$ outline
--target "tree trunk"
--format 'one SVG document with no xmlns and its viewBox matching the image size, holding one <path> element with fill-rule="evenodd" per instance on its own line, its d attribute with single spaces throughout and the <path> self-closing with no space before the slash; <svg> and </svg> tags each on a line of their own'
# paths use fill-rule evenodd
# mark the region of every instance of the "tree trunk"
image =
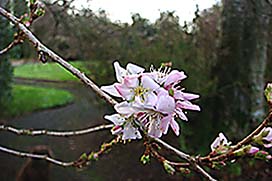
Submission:
<svg viewBox="0 0 272 181">
<path fill-rule="evenodd" d="M 271 8 L 266 2 L 266 0 L 250 1 L 252 0 L 223 0 L 222 27 L 221 44 L 218 53 L 218 62 L 215 68 L 215 75 L 218 81 L 217 89 L 219 96 L 216 97 L 215 107 L 221 109 L 215 112 L 216 121 L 217 120 L 224 122 L 239 138 L 238 131 L 243 134 L 251 123 L 264 117 L 264 99 L 263 94 L 265 66 L 267 61 L 268 27 Z"/>
</svg>

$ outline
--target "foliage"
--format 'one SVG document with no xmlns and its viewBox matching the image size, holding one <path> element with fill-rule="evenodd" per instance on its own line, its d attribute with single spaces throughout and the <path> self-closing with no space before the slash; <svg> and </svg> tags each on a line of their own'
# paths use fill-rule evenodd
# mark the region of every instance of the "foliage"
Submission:
<svg viewBox="0 0 272 181">
<path fill-rule="evenodd" d="M 41 64 L 37 63 L 35 64 L 24 64 L 20 66 L 15 67 L 14 72 L 14 76 L 16 77 L 34 79 L 50 80 L 57 81 L 78 81 L 78 79 L 73 75 L 62 67 L 58 65 L 55 63 Z M 77 62 L 72 62 L 71 64 L 87 74 L 91 73 L 90 72 L 87 68 L 88 63 L 80 61 L 75 61 Z"/>
<path fill-rule="evenodd" d="M 10 89 L 11 90 L 10 84 L 12 79 L 12 68 L 10 64 L 10 62 L 8 62 L 8 57 L 3 55 L 0 55 L 0 116 L 4 113 L 3 109 L 6 107 L 6 103 L 11 99 Z M 10 34 L 11 36 L 10 27 L 7 21 L 4 20 L 3 17 L 0 17 L 0 30 L 1 28 L 0 35 L 0 49 L 1 49 L 8 45 L 8 44 L 11 39 Z"/>
<path fill-rule="evenodd" d="M 30 86 L 17 85 L 13 85 L 12 88 L 12 93 L 13 99 L 8 105 L 6 111 L 7 112 L 5 116 L 11 117 L 12 116 L 17 116 L 30 112 L 38 110 L 51 108 L 64 105 L 72 102 L 73 100 L 73 95 L 66 91 L 52 88 L 45 88 Z"/>
</svg>

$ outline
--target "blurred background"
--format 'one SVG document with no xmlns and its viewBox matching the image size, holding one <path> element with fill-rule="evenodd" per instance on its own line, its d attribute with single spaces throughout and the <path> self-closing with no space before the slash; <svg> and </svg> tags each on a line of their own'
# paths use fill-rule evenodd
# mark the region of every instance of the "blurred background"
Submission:
<svg viewBox="0 0 272 181">
<path fill-rule="evenodd" d="M 162 138 L 184 151 L 198 155 L 204 155 L 210 152 L 209 146 L 219 132 L 223 132 L 234 143 L 252 131 L 263 119 L 267 113 L 263 92 L 266 83 L 272 80 L 272 51 L 271 47 L 272 37 L 272 1 L 268 0 L 250 1 L 246 0 L 198 1 L 179 1 L 176 5 L 174 1 L 107 1 L 43 0 L 46 14 L 33 23 L 30 28 L 41 41 L 85 73 L 99 85 L 109 84 L 115 81 L 112 64 L 116 59 L 124 66 L 129 62 L 135 63 L 144 67 L 148 70 L 151 64 L 158 68 L 162 62 L 172 62 L 173 68 L 185 71 L 188 77 L 182 84 L 187 90 L 201 95 L 200 99 L 194 102 L 201 106 L 202 112 L 188 112 L 189 122 L 180 122 L 181 134 L 178 138 L 172 133 Z M 52 62 L 45 64 L 38 62 L 37 53 L 32 46 L 26 41 L 0 57 L 0 122 L 6 124 L 24 128 L 45 128 L 58 130 L 77 129 L 107 123 L 103 118 L 104 114 L 114 112 L 111 107 L 97 98 L 91 90 L 83 85 L 71 74 Z M 154 160 L 148 165 L 142 165 L 139 160 L 144 150 L 141 141 L 134 141 L 125 145 L 116 145 L 110 154 L 105 155 L 100 160 L 84 170 L 52 166 L 50 175 L 52 180 L 201 180 L 198 176 L 191 174 L 170 176 L 166 174 L 161 165 Z M 19 137 L 2 131 L 0 135 L 1 145 L 27 151 L 36 145 L 45 145 L 52 150 L 53 155 L 64 160 L 75 160 L 81 153 L 99 149 L 100 144 L 113 138 L 108 130 L 100 133 L 71 138 L 33 137 Z M 271 164 L 254 160 L 245 159 L 231 164 L 220 170 L 211 170 L 212 175 L 225 180 L 269 180 L 271 176 Z M 13 180 L 26 160 L 0 153 L 0 180 Z M 8 22 L 0 16 L 0 49 L 6 48 L 18 31 Z M 1 0 L 0 5 L 11 11 L 18 17 L 28 12 L 27 2 L 19 0 Z"/>
</svg>

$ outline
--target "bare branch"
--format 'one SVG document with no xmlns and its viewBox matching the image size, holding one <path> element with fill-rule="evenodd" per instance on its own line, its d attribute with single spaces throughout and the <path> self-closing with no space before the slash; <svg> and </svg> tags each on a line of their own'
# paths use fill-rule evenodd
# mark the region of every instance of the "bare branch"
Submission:
<svg viewBox="0 0 272 181">
<path fill-rule="evenodd" d="M 102 91 L 99 87 L 84 74 L 67 62 L 62 58 L 44 45 L 35 37 L 31 31 L 27 29 L 25 25 L 21 23 L 19 19 L 1 7 L 0 8 L 0 14 L 5 17 L 13 23 L 24 33 L 26 38 L 32 43 L 39 53 L 45 54 L 53 60 L 80 79 L 80 80 L 88 86 L 98 95 L 112 105 L 114 105 L 118 103 L 107 94 Z"/>
<path fill-rule="evenodd" d="M 36 159 L 41 159 L 49 162 L 60 166 L 65 167 L 75 166 L 75 162 L 65 162 L 58 160 L 55 159 L 50 157 L 47 155 L 34 154 L 25 152 L 23 152 L 12 149 L 6 147 L 0 146 L 0 151 L 14 155 L 20 157 L 26 157 Z"/>
<path fill-rule="evenodd" d="M 69 131 L 60 131 L 44 130 L 46 129 L 40 130 L 22 129 L 18 129 L 12 126 L 0 125 L 0 131 L 7 131 L 18 135 L 35 136 L 45 135 L 50 136 L 62 137 L 77 136 L 83 135 L 98 131 L 100 130 L 112 128 L 115 125 L 111 124 L 107 124 L 109 125 L 102 125 L 94 127 L 86 128 L 81 130 Z"/>
<path fill-rule="evenodd" d="M 199 158 L 200 161 L 207 161 L 211 162 L 214 161 L 223 160 L 229 158 L 230 158 L 234 151 L 251 142 L 254 136 L 260 133 L 263 129 L 265 127 L 270 123 L 272 122 L 272 112 L 269 113 L 269 114 L 258 127 L 247 136 L 235 145 L 231 147 L 231 149 L 227 152 L 223 154 L 213 157 L 208 156 L 202 157 Z"/>
<path fill-rule="evenodd" d="M 216 179 L 215 179 L 206 172 L 203 168 L 199 166 L 194 158 L 187 154 L 179 150 L 172 146 L 160 139 L 156 138 L 154 138 L 154 140 L 162 145 L 166 148 L 172 151 L 177 155 L 183 159 L 184 159 L 190 163 L 195 169 L 197 171 L 203 175 L 203 176 L 209 180 L 214 181 L 216 181 Z"/>
<path fill-rule="evenodd" d="M 0 55 L 2 55 L 6 53 L 19 43 L 15 42 L 17 41 L 12 41 L 7 47 L 1 50 L 0 51 Z"/>
<path fill-rule="evenodd" d="M 269 122 L 272 122 L 272 113 L 270 113 L 258 127 L 252 132 L 242 140 L 238 143 L 232 148 L 234 150 L 239 149 L 242 145 L 246 144 L 251 141 L 252 141 L 252 138 L 256 135 L 260 133 L 264 127 L 266 127 Z"/>
</svg>

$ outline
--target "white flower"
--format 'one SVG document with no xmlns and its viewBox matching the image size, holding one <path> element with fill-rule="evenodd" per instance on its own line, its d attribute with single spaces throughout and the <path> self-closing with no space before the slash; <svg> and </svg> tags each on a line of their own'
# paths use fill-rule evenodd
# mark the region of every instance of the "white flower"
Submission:
<svg viewBox="0 0 272 181">
<path fill-rule="evenodd" d="M 116 78 L 118 82 L 122 84 L 126 76 L 134 76 L 134 77 L 144 72 L 144 68 L 141 67 L 133 64 L 132 63 L 128 63 L 125 69 L 120 66 L 119 62 L 114 62 L 114 66 Z M 101 89 L 102 90 L 106 92 L 111 95 L 115 96 L 116 97 L 122 97 L 119 93 L 116 88 L 116 85 L 118 85 L 118 83 L 117 83 L 110 85 L 106 86 L 102 86 Z"/>
<path fill-rule="evenodd" d="M 108 115 L 104 116 L 104 118 L 114 123 L 115 126 L 112 129 L 112 134 L 122 134 L 122 138 L 123 140 L 132 139 L 141 139 L 142 137 L 137 127 L 134 126 L 133 118 L 129 117 L 130 118 L 124 118 L 126 117 L 119 115 L 121 114 L 114 114 L 112 115 Z"/>
<path fill-rule="evenodd" d="M 211 147 L 212 152 L 213 151 L 220 147 L 221 146 L 228 146 L 232 143 L 230 141 L 229 143 L 227 139 L 223 133 L 219 133 L 219 135 L 213 142 L 210 147 Z"/>
</svg>

